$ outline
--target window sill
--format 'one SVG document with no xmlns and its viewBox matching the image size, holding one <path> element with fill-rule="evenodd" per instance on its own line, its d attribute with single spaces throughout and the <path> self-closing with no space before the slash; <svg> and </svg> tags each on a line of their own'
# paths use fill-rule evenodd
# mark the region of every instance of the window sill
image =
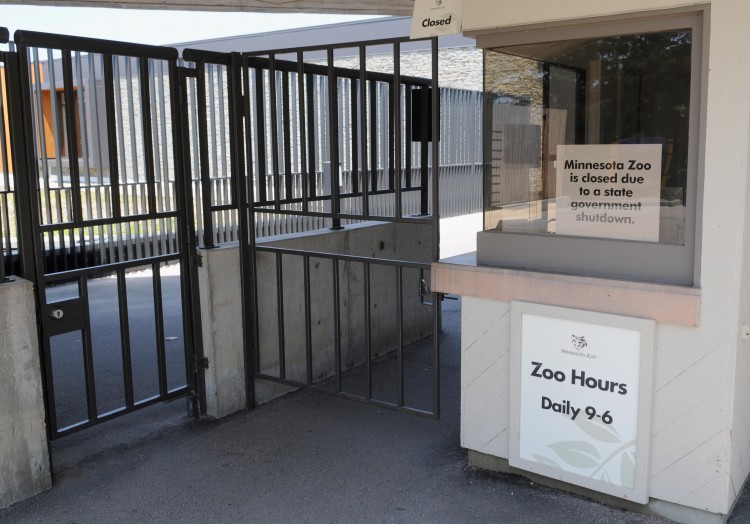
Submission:
<svg viewBox="0 0 750 524">
<path fill-rule="evenodd" d="M 652 319 L 660 323 L 684 326 L 699 326 L 701 289 L 691 287 L 616 280 L 499 268 L 477 265 L 475 252 L 438 261 L 432 264 L 431 281 L 433 291 L 474 297 L 504 302 L 515 300 L 643 318 Z"/>
</svg>

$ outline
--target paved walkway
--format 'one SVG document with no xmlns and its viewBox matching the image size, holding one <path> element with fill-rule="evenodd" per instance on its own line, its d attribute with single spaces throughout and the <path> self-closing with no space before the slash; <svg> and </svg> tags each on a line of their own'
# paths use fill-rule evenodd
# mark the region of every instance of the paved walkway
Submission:
<svg viewBox="0 0 750 524">
<path fill-rule="evenodd" d="M 601 505 L 581 497 L 536 485 L 519 476 L 489 473 L 468 468 L 466 454 L 459 444 L 459 303 L 446 300 L 443 345 L 443 417 L 437 422 L 310 391 L 301 391 L 252 411 L 239 413 L 220 421 L 208 420 L 188 421 L 182 401 L 157 406 L 54 442 L 53 452 L 55 471 L 54 487 L 45 493 L 0 512 L 0 522 L 109 523 L 151 522 L 168 523 L 280 522 L 367 523 L 395 522 L 422 523 L 486 522 L 501 523 L 656 523 L 662 520 Z M 750 522 L 750 501 L 746 493 L 731 521 L 736 524 Z"/>
</svg>

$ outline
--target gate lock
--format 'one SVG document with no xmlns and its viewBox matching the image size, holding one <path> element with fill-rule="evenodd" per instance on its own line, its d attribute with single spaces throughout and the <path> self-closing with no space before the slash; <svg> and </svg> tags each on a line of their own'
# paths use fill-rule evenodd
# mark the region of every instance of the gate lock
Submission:
<svg viewBox="0 0 750 524">
<path fill-rule="evenodd" d="M 87 306 L 84 300 L 80 298 L 77 298 L 54 302 L 46 305 L 46 310 L 44 326 L 45 336 L 53 336 L 80 330 L 85 329 L 86 324 L 85 319 L 85 310 Z"/>
</svg>

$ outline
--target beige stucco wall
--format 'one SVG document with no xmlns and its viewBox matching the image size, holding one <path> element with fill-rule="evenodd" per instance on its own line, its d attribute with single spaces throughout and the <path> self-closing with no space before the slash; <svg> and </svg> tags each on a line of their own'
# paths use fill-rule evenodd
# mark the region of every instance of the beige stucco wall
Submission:
<svg viewBox="0 0 750 524">
<path fill-rule="evenodd" d="M 750 4 L 745 0 L 716 0 L 702 4 L 672 0 L 638 0 L 607 2 L 538 0 L 534 2 L 506 0 L 501 9 L 496 1 L 464 0 L 463 32 L 624 14 L 671 8 L 707 9 L 705 41 L 709 44 L 703 58 L 708 80 L 704 93 L 706 113 L 702 128 L 706 136 L 698 167 L 703 209 L 698 213 L 701 306 L 699 326 L 690 328 L 659 323 L 654 358 L 654 390 L 650 476 L 650 497 L 720 514 L 728 513 L 750 471 L 750 379 L 748 372 L 750 343 L 740 340 L 741 325 L 750 323 L 750 307 L 748 303 L 750 246 L 745 224 L 749 222 L 747 177 L 749 156 L 750 76 L 746 63 L 750 50 Z M 472 422 L 481 411 L 507 404 L 507 397 L 500 387 L 478 379 L 479 372 L 507 385 L 508 370 L 503 347 L 509 344 L 508 303 L 469 303 L 469 310 L 482 314 L 474 319 L 465 314 L 463 350 L 465 359 L 471 351 L 477 360 L 463 370 L 463 403 L 462 440 L 465 446 L 482 452 L 507 453 L 507 438 L 502 436 L 503 428 L 472 430 Z M 479 335 L 495 331 L 494 342 Z"/>
<path fill-rule="evenodd" d="M 672 8 L 717 4 L 741 5 L 742 0 L 715 0 L 711 2 L 693 2 L 682 0 L 622 0 L 618 2 L 594 2 L 587 0 L 569 0 L 565 2 L 556 2 L 548 0 L 538 0 L 534 2 L 514 0 L 507 0 L 501 3 L 494 0 L 463 0 L 462 29 L 465 34 L 473 31 L 559 21 L 577 20 L 638 12 L 646 12 Z"/>
</svg>

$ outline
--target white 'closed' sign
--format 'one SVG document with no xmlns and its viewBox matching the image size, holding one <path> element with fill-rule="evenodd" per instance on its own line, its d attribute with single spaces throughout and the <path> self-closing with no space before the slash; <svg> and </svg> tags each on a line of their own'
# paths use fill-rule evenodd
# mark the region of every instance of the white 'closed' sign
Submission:
<svg viewBox="0 0 750 524">
<path fill-rule="evenodd" d="M 415 0 L 412 23 L 411 34 L 411 38 L 424 38 L 452 34 L 456 34 L 461 32 L 461 0 Z"/>
</svg>

